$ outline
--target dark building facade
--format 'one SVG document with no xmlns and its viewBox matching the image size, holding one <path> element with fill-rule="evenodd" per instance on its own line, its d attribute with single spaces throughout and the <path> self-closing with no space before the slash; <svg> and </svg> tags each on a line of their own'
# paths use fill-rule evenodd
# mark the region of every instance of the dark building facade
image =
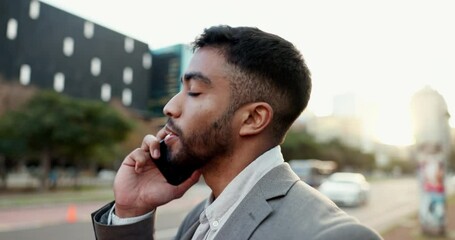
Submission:
<svg viewBox="0 0 455 240">
<path fill-rule="evenodd" d="M 92 99 L 98 99 L 107 102 L 114 98 L 120 99 L 125 106 L 142 111 L 147 111 L 150 107 L 152 68 L 152 57 L 151 52 L 147 44 L 101 26 L 36 0 L 0 0 L 0 77 L 7 81 L 18 81 L 23 85 L 29 85 L 44 89 L 52 89 L 63 94 L 79 98 Z"/>
<path fill-rule="evenodd" d="M 153 116 L 158 116 L 162 115 L 162 110 L 164 106 L 170 99 L 173 96 L 179 92 L 181 85 L 180 78 L 188 64 L 192 54 L 192 50 L 189 45 L 180 44 L 175 45 L 155 50 L 152 53 L 154 65 L 152 71 L 152 80 L 150 86 L 150 93 L 149 108 Z"/>
</svg>

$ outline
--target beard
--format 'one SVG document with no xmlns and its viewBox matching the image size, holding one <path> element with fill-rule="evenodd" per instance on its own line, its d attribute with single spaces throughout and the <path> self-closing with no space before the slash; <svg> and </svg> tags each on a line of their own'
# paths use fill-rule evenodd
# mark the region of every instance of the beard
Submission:
<svg viewBox="0 0 455 240">
<path fill-rule="evenodd" d="M 181 149 L 177 152 L 170 151 L 170 160 L 176 165 L 182 168 L 195 170 L 205 166 L 210 162 L 219 157 L 231 154 L 233 147 L 232 141 L 233 141 L 232 125 L 231 123 L 233 112 L 228 110 L 219 118 L 204 128 L 191 133 L 186 134 L 170 119 L 168 119 L 168 125 L 178 134 L 181 144 Z"/>
</svg>

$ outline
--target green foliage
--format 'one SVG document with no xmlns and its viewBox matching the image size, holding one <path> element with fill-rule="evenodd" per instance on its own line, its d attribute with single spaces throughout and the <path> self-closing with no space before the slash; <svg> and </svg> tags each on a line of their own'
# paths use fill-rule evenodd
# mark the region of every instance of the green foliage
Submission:
<svg viewBox="0 0 455 240">
<path fill-rule="evenodd" d="M 447 170 L 451 172 L 455 172 L 455 144 L 452 144 L 451 152 L 450 153 L 448 159 Z"/>
<path fill-rule="evenodd" d="M 348 146 L 344 144 L 338 140 L 334 140 L 324 144 L 324 147 L 327 151 L 323 153 L 324 157 L 331 159 L 337 162 L 339 167 L 343 169 L 350 169 L 358 171 L 371 171 L 375 167 L 375 163 L 374 156 L 371 154 L 364 153 L 359 149 Z"/>
<path fill-rule="evenodd" d="M 402 173 L 407 174 L 414 174 L 417 170 L 417 162 L 415 161 L 408 161 L 401 159 L 397 158 L 393 158 L 387 165 L 381 167 L 381 170 L 388 173 L 392 173 L 396 170 L 398 170 Z"/>
<path fill-rule="evenodd" d="M 0 155 L 9 158 L 14 158 L 20 156 L 24 152 L 26 148 L 25 143 L 25 139 L 21 138 L 15 126 L 15 122 L 18 118 L 17 114 L 8 114 L 0 118 Z"/>
<path fill-rule="evenodd" d="M 21 108 L 16 111 L 6 113 L 0 120 L 0 154 L 25 157 L 30 156 L 47 156 L 51 158 L 62 158 L 75 164 L 90 161 L 106 161 L 106 157 L 113 157 L 115 144 L 125 139 L 128 133 L 133 127 L 132 123 L 123 118 L 120 114 L 107 104 L 98 101 L 84 100 L 77 100 L 54 92 L 44 91 L 37 94 Z M 12 145 L 17 147 L 11 149 Z"/>
<path fill-rule="evenodd" d="M 50 149 L 54 154 L 65 155 L 71 158 L 80 158 L 89 157 L 93 151 L 101 146 L 111 147 L 114 144 L 125 139 L 126 135 L 132 129 L 132 124 L 124 119 L 113 109 L 107 105 L 99 101 L 77 100 L 52 92 L 45 91 L 32 98 L 22 109 L 7 116 L 9 123 L 14 125 L 12 129 L 14 133 L 13 136 L 19 136 L 25 140 L 27 148 L 30 152 L 39 152 L 46 148 Z"/>
<path fill-rule="evenodd" d="M 320 143 L 315 140 L 314 137 L 309 134 L 305 131 L 299 131 L 291 130 L 287 135 L 284 142 L 281 146 L 284 157 L 287 161 L 293 159 L 310 159 L 331 160 L 336 162 L 339 169 L 350 169 L 360 171 L 370 171 L 375 167 L 374 160 L 374 156 L 371 154 L 367 154 L 362 152 L 358 149 L 350 147 L 336 140 L 326 143 Z"/>
<path fill-rule="evenodd" d="M 292 130 L 287 133 L 286 138 L 284 142 L 281 146 L 283 156 L 287 161 L 293 159 L 308 159 L 313 158 L 320 155 L 320 145 L 315 140 L 313 136 L 304 131 L 292 131 Z"/>
</svg>

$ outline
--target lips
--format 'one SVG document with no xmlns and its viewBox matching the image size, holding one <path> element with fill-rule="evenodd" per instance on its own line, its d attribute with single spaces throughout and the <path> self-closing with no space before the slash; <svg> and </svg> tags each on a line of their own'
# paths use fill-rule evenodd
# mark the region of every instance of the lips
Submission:
<svg viewBox="0 0 455 240">
<path fill-rule="evenodd" d="M 164 140 L 167 145 L 171 145 L 170 144 L 178 139 L 178 135 L 168 126 L 166 124 L 165 131 L 166 135 L 164 139 Z"/>
</svg>

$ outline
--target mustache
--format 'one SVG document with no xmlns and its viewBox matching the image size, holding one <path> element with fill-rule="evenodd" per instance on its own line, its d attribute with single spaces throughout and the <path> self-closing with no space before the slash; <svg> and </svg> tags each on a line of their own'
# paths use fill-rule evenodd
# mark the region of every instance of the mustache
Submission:
<svg viewBox="0 0 455 240">
<path fill-rule="evenodd" d="M 169 118 L 168 119 L 166 125 L 176 134 L 179 136 L 182 136 L 183 134 L 183 132 L 181 128 L 175 124 L 173 120 Z"/>
</svg>

